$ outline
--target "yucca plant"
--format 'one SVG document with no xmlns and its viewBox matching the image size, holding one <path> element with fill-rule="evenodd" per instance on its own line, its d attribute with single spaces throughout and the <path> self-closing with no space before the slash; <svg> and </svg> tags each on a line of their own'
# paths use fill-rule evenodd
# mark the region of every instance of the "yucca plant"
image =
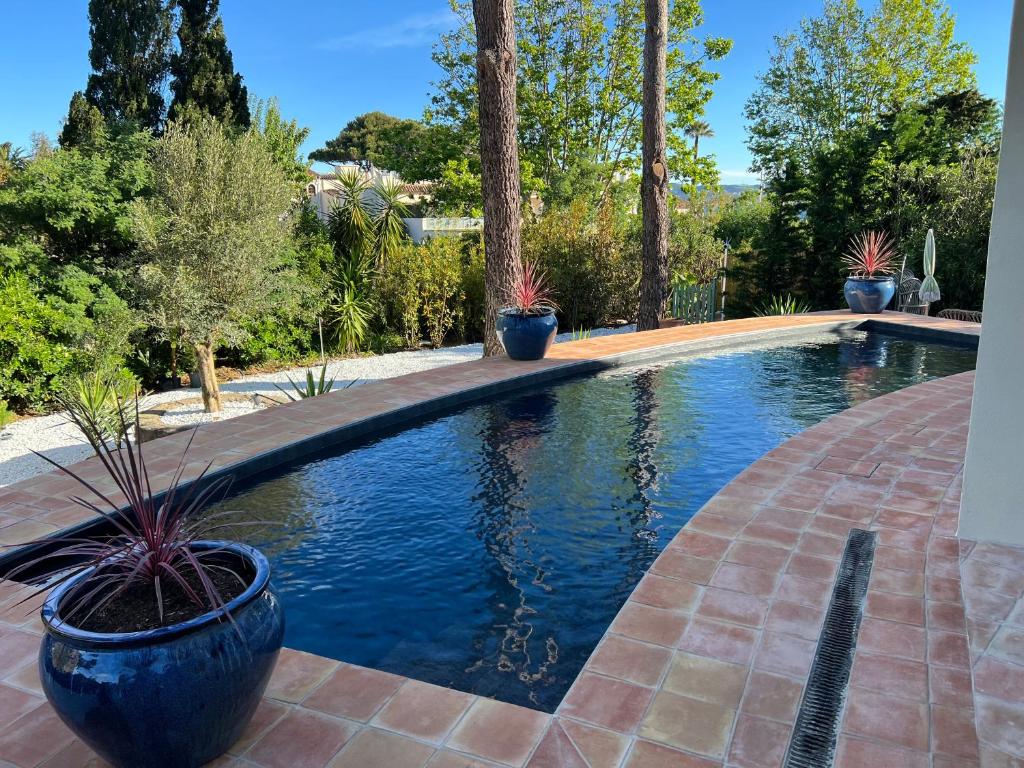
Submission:
<svg viewBox="0 0 1024 768">
<path fill-rule="evenodd" d="M 124 510 L 98 487 L 39 452 L 37 456 L 78 482 L 94 500 L 75 496 L 71 500 L 108 522 L 113 533 L 98 538 L 68 537 L 40 541 L 31 544 L 60 544 L 59 549 L 14 568 L 5 577 L 13 582 L 26 572 L 33 572 L 31 583 L 41 585 L 24 599 L 30 599 L 93 569 L 92 575 L 71 591 L 62 605 L 61 620 L 75 619 L 75 626 L 88 630 L 89 620 L 100 610 L 129 595 L 149 595 L 157 627 L 179 620 L 167 614 L 168 601 L 192 603 L 197 613 L 224 608 L 225 601 L 216 583 L 218 574 L 225 574 L 245 586 L 244 579 L 224 564 L 223 551 L 217 548 L 193 551 L 193 544 L 234 523 L 216 524 L 217 515 L 202 518 L 197 514 L 214 499 L 226 493 L 231 484 L 230 476 L 206 481 L 212 462 L 185 488 L 182 481 L 191 437 L 162 498 L 153 494 L 142 443 L 99 444 L 97 454 L 110 479 L 127 504 Z M 96 422 L 92 413 L 84 411 L 68 414 L 81 432 L 94 435 L 107 427 Z M 127 404 L 120 403 L 121 433 L 127 433 L 129 425 L 123 415 Z"/>
<path fill-rule="evenodd" d="M 395 178 L 385 178 L 372 187 L 374 200 L 373 241 L 373 249 L 376 268 L 380 270 L 408 237 L 403 218 L 408 216 L 408 208 L 401 200 L 402 182 Z"/>
<path fill-rule="evenodd" d="M 344 352 L 351 354 L 357 350 L 368 333 L 371 316 L 371 304 L 358 285 L 345 281 L 339 281 L 337 293 L 327 308 L 327 321 L 336 343 Z"/>
<path fill-rule="evenodd" d="M 858 234 L 852 239 L 850 248 L 842 258 L 852 276 L 863 278 L 873 278 L 877 275 L 890 275 L 893 271 L 893 265 L 896 255 L 894 244 L 885 231 L 870 230 Z"/>
<path fill-rule="evenodd" d="M 551 298 L 552 292 L 547 283 L 546 274 L 538 269 L 534 263 L 526 259 L 520 259 L 514 264 L 509 277 L 506 293 L 509 306 L 518 313 L 524 315 L 534 315 L 547 314 L 557 310 L 557 305 Z"/>
<path fill-rule="evenodd" d="M 335 378 L 326 381 L 327 365 L 321 367 L 319 379 L 315 379 L 312 369 L 305 370 L 306 378 L 303 387 L 288 376 L 289 381 L 296 393 L 295 395 L 279 385 L 274 385 L 292 401 L 311 398 L 331 392 L 334 386 Z"/>
<path fill-rule="evenodd" d="M 789 294 L 774 296 L 759 309 L 755 311 L 755 315 L 760 317 L 769 316 L 790 315 L 810 312 L 810 305 L 806 302 L 796 298 Z"/>
<path fill-rule="evenodd" d="M 130 372 L 121 369 L 114 371 L 92 371 L 70 379 L 62 390 L 56 396 L 57 402 L 81 432 L 96 454 L 100 455 L 104 446 L 111 442 L 119 448 L 126 438 L 127 425 L 138 398 L 138 382 Z"/>
</svg>

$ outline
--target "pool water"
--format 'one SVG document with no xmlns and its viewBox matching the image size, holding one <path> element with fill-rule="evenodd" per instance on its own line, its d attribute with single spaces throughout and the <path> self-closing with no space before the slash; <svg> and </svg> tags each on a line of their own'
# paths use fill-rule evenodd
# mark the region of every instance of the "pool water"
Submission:
<svg viewBox="0 0 1024 768">
<path fill-rule="evenodd" d="M 866 333 L 828 334 L 805 341 L 755 347 L 602 373 L 491 400 L 316 458 L 238 493 L 220 505 L 244 518 L 272 522 L 247 537 L 269 555 L 287 614 L 287 646 L 546 711 L 553 711 L 636 583 L 666 544 L 709 498 L 754 460 L 808 426 L 871 397 L 974 367 L 974 350 Z"/>
</svg>

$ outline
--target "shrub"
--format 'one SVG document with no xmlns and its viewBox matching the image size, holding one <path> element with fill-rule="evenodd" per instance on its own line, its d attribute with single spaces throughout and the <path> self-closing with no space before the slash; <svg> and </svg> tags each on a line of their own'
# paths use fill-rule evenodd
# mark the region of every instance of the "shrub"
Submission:
<svg viewBox="0 0 1024 768">
<path fill-rule="evenodd" d="M 1 399 L 0 400 L 0 432 L 9 424 L 13 421 L 14 415 L 9 409 L 6 401 Z"/>
<path fill-rule="evenodd" d="M 410 242 L 395 251 L 378 272 L 375 289 L 377 293 L 379 312 L 379 320 L 385 332 L 397 334 L 401 339 L 400 346 L 412 347 L 417 345 L 421 336 L 419 324 L 419 275 L 420 269 L 419 248 Z"/>
<path fill-rule="evenodd" d="M 40 296 L 23 274 L 0 276 L 0 394 L 16 408 L 33 410 L 43 408 L 56 392 L 58 379 L 84 366 L 83 354 L 70 343 L 78 329 L 74 321 Z"/>
<path fill-rule="evenodd" d="M 423 318 L 431 344 L 435 348 L 441 347 L 446 336 L 461 320 L 464 295 L 461 282 L 462 264 L 462 250 L 460 240 L 452 238 L 441 237 L 431 239 L 417 248 L 417 255 L 420 261 L 419 280 L 419 289 Z"/>
<path fill-rule="evenodd" d="M 139 384 L 129 370 L 119 369 L 93 371 L 68 379 L 56 399 L 92 447 L 98 457 L 106 445 L 111 443 L 118 448 L 125 442 L 127 426 L 132 423 Z"/>
</svg>

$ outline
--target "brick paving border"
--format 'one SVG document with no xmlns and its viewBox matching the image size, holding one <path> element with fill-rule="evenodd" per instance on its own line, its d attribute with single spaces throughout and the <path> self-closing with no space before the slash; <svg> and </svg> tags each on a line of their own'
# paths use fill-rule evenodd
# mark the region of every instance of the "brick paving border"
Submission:
<svg viewBox="0 0 1024 768">
<path fill-rule="evenodd" d="M 273 768 L 340 766 L 599 768 L 671 766 L 753 768 L 780 764 L 846 533 L 854 525 L 879 531 L 879 543 L 844 716 L 837 766 L 1009 766 L 1024 753 L 1024 608 L 1024 557 L 1012 548 L 961 541 L 955 535 L 973 373 L 913 386 L 839 413 L 766 454 L 719 492 L 676 536 L 633 591 L 554 716 L 295 651 L 285 649 L 261 708 L 241 743 L 216 765 Z M 547 360 L 526 364 L 493 358 L 405 376 L 227 421 L 199 431 L 190 469 L 210 458 L 224 471 L 252 473 L 336 442 L 492 394 L 574 373 L 743 339 L 855 325 L 862 320 L 844 312 L 745 320 L 599 338 L 557 346 Z M 41 628 L 34 605 L 14 607 L 16 586 L 0 586 L 0 767 L 100 766 L 100 762 L 61 725 L 41 696 L 35 662 Z M 76 509 L 57 501 L 67 492 L 66 479 L 50 474 L 0 490 L 0 543 L 12 543 L 81 523 Z M 977 336 L 977 325 L 887 313 L 873 323 L 911 334 Z M 166 482 L 183 440 L 178 435 L 150 442 L 153 472 Z M 77 467 L 93 480 L 103 477 L 88 460 Z"/>
</svg>

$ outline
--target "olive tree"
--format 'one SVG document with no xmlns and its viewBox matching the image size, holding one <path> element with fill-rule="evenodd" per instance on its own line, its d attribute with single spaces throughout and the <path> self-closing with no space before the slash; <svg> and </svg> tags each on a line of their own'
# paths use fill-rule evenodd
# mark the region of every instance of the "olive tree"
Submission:
<svg viewBox="0 0 1024 768">
<path fill-rule="evenodd" d="M 183 125 L 172 123 L 156 144 L 153 157 L 153 195 L 134 204 L 132 222 L 141 257 L 138 273 L 152 323 L 172 339 L 180 339 L 195 349 L 206 411 L 220 411 L 219 391 L 215 376 L 214 354 L 220 345 L 243 342 L 248 325 L 295 301 L 301 290 L 292 263 L 286 219 L 291 205 L 290 185 L 257 130 L 238 133 L 207 117 Z"/>
</svg>

